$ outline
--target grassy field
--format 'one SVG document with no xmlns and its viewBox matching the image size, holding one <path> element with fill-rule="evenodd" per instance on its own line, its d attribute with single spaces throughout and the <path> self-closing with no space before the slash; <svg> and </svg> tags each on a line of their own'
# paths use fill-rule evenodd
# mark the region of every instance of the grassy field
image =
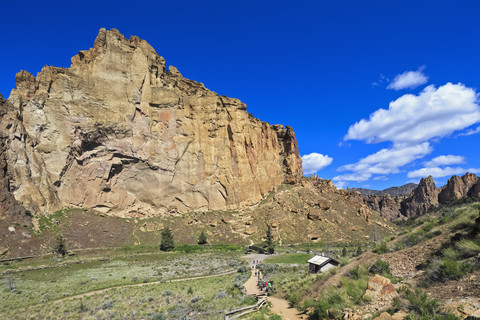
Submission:
<svg viewBox="0 0 480 320">
<path fill-rule="evenodd" d="M 301 253 L 285 253 L 287 254 L 282 254 L 268 257 L 265 261 L 265 263 L 277 264 L 281 263 L 288 264 L 307 264 L 307 260 L 308 260 L 314 256 L 313 254 Z"/>
<path fill-rule="evenodd" d="M 185 314 L 189 314 L 191 319 L 222 319 L 225 310 L 241 307 L 256 302 L 241 295 L 240 287 L 250 274 L 238 258 L 238 253 L 185 253 L 181 252 L 167 253 L 127 253 L 119 251 L 116 255 L 104 258 L 94 257 L 67 257 L 63 259 L 41 259 L 37 261 L 25 261 L 3 265 L 0 272 L 0 319 L 152 319 L 179 318 Z M 183 280 L 181 279 L 221 273 L 227 271 L 234 271 L 234 273 L 210 278 Z M 82 297 L 77 295 L 108 288 L 106 290 Z M 173 278 L 181 281 L 170 282 Z"/>
</svg>

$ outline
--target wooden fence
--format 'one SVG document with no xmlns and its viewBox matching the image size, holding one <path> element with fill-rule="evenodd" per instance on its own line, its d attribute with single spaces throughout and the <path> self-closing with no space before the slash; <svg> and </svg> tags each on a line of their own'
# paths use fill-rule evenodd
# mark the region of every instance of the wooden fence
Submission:
<svg viewBox="0 0 480 320">
<path fill-rule="evenodd" d="M 256 311 L 260 308 L 265 304 L 267 300 L 267 296 L 261 296 L 260 300 L 255 305 L 242 308 L 227 312 L 224 319 L 226 320 L 230 320 L 238 318 L 242 316 Z"/>
</svg>

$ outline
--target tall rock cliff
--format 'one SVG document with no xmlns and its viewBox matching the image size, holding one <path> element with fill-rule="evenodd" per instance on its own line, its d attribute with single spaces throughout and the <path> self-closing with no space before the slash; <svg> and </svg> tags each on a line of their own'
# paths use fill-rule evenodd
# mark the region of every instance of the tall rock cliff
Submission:
<svg viewBox="0 0 480 320">
<path fill-rule="evenodd" d="M 430 208 L 438 206 L 438 197 L 439 191 L 436 187 L 432 176 L 421 179 L 418 186 L 407 199 L 404 200 L 401 204 L 403 214 L 408 218 L 422 214 L 428 211 Z"/>
<path fill-rule="evenodd" d="M 293 128 L 268 124 L 248 115 L 245 104 L 237 99 L 222 96 L 205 88 L 203 84 L 183 78 L 179 71 L 172 66 L 167 70 L 165 60 L 145 41 L 133 36 L 127 40 L 119 31 L 101 29 L 92 48 L 73 57 L 71 68 L 44 67 L 36 77 L 23 70 L 16 77 L 17 88 L 12 91 L 9 100 L 13 106 L 9 111 L 11 122 L 6 125 L 3 133 L 10 142 L 6 157 L 11 177 L 10 184 L 16 198 L 34 212 L 51 212 L 66 206 L 93 208 L 106 213 L 123 216 L 158 215 L 199 210 L 227 210 L 255 204 L 281 183 L 297 183 L 302 177 L 302 165 Z"/>
<path fill-rule="evenodd" d="M 8 220 L 16 221 L 24 215 L 25 211 L 16 200 L 13 195 L 10 184 L 9 169 L 7 162 L 7 152 L 10 143 L 8 137 L 2 134 L 8 131 L 8 127 L 13 120 L 8 118 L 7 110 L 11 109 L 13 107 L 0 94 L 0 218 L 8 218 Z"/>
<path fill-rule="evenodd" d="M 380 212 L 381 215 L 391 220 L 408 217 L 414 217 L 426 213 L 429 209 L 437 207 L 440 204 L 447 204 L 452 203 L 469 198 L 474 199 L 480 198 L 480 178 L 473 174 L 467 172 L 463 177 L 453 176 L 448 180 L 446 185 L 440 188 L 436 187 L 432 177 L 425 178 L 421 179 L 419 185 L 413 190 L 411 194 L 403 198 L 399 197 L 392 198 L 388 195 L 382 196 L 373 195 L 363 196 L 363 202 L 371 209 Z"/>
</svg>

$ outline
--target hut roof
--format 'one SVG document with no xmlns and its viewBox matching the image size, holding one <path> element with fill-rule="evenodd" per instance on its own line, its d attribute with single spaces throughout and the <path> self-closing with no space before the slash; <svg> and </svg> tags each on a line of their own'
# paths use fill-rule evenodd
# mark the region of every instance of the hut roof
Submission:
<svg viewBox="0 0 480 320">
<path fill-rule="evenodd" d="M 318 256 L 318 255 L 308 260 L 308 262 L 316 265 L 323 266 L 330 262 L 332 262 L 337 264 L 339 263 L 335 260 L 331 258 L 323 256 Z"/>
</svg>

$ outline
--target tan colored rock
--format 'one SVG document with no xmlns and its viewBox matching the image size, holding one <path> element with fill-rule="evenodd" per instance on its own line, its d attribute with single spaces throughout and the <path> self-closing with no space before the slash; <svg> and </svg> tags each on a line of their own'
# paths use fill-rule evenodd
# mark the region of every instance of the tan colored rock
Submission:
<svg viewBox="0 0 480 320">
<path fill-rule="evenodd" d="M 317 209 L 310 209 L 308 214 L 307 217 L 308 219 L 313 220 L 321 220 L 322 213 L 321 210 Z"/>
<path fill-rule="evenodd" d="M 469 191 L 480 182 L 478 178 L 475 174 L 467 173 L 461 177 L 456 176 L 452 176 L 448 181 L 444 188 L 439 194 L 439 202 L 444 204 L 458 200 L 468 196 L 469 194 L 474 195 L 478 192 L 473 191 L 475 190 Z"/>
<path fill-rule="evenodd" d="M 377 300 L 381 300 L 383 301 L 392 299 L 398 296 L 398 294 L 390 279 L 377 274 L 368 281 L 367 289 L 363 297 L 368 297 L 373 301 Z"/>
<path fill-rule="evenodd" d="M 10 141 L 6 157 L 11 176 L 11 185 L 16 199 L 35 212 L 52 212 L 67 206 L 93 208 L 101 212 L 121 216 L 146 216 L 212 210 L 229 210 L 255 204 L 281 183 L 298 183 L 302 176 L 302 166 L 295 135 L 291 126 L 271 125 L 249 116 L 245 104 L 237 99 L 221 96 L 207 89 L 200 83 L 183 78 L 174 66 L 166 70 L 166 63 L 147 42 L 134 36 L 127 40 L 116 30 L 101 29 L 92 49 L 84 51 L 73 57 L 71 68 L 44 67 L 36 77 L 23 70 L 16 76 L 17 88 L 12 91 L 9 100 L 13 105 L 8 112 L 11 120 L 8 128 L 1 128 Z"/>
</svg>

